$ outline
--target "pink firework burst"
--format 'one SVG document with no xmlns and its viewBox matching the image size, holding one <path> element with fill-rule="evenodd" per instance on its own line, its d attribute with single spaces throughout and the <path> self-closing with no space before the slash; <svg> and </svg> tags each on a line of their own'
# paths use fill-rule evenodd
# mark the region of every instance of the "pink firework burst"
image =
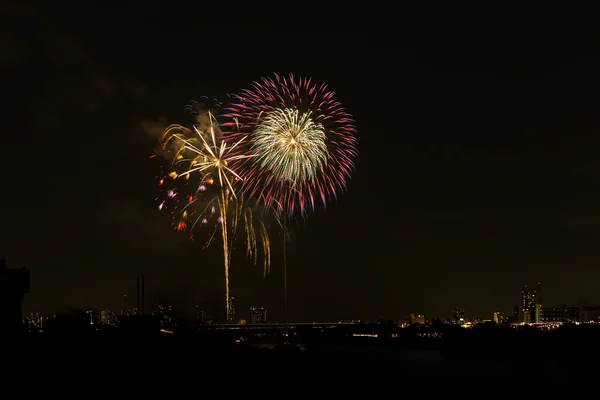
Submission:
<svg viewBox="0 0 600 400">
<path fill-rule="evenodd" d="M 238 141 L 243 137 L 247 138 L 236 150 L 251 157 L 240 162 L 235 167 L 244 178 L 242 190 L 249 198 L 255 198 L 266 207 L 272 207 L 280 213 L 286 213 L 290 218 L 297 209 L 304 216 L 320 202 L 324 206 L 340 192 L 344 190 L 354 168 L 354 163 L 358 155 L 355 123 L 351 116 L 335 98 L 335 94 L 324 84 L 314 84 L 309 77 L 296 79 L 291 73 L 288 77 L 276 75 L 252 83 L 251 87 L 230 96 L 231 102 L 224 109 L 222 128 L 227 132 L 223 140 Z"/>
</svg>

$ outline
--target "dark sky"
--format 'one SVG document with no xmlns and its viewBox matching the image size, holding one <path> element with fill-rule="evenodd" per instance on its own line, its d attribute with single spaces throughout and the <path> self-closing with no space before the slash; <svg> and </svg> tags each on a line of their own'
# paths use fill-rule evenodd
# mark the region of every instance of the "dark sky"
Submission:
<svg viewBox="0 0 600 400">
<path fill-rule="evenodd" d="M 66 306 L 120 309 L 122 293 L 134 294 L 136 275 L 145 273 L 149 306 L 163 300 L 189 311 L 200 302 L 210 315 L 223 314 L 223 277 L 218 247 L 203 251 L 198 244 L 171 230 L 165 215 L 156 209 L 155 165 L 149 159 L 156 142 L 146 129 L 156 123 L 192 123 L 183 106 L 203 95 L 220 98 L 274 72 L 310 77 L 328 84 L 358 123 L 360 156 L 348 192 L 324 211 L 319 209 L 295 234 L 288 261 L 290 317 L 299 320 L 406 318 L 412 311 L 445 318 L 458 303 L 471 316 L 490 318 L 493 311 L 509 314 L 524 285 L 543 282 L 545 305 L 600 303 L 600 196 L 598 39 L 589 9 L 512 9 L 500 2 L 495 8 L 442 7 L 404 8 L 393 4 L 365 9 L 363 2 L 329 11 L 302 4 L 290 10 L 228 5 L 219 10 L 203 2 L 125 2 L 116 8 L 93 2 L 82 7 L 3 5 L 0 42 L 5 128 L 0 140 L 0 168 L 4 172 L 0 203 L 0 252 L 11 267 L 31 267 L 31 293 L 26 296 L 25 311 L 53 312 Z M 281 319 L 283 293 L 280 242 L 274 239 L 273 274 L 263 279 L 262 269 L 234 254 L 232 290 L 243 318 L 252 304 L 273 308 L 275 319 Z"/>
</svg>

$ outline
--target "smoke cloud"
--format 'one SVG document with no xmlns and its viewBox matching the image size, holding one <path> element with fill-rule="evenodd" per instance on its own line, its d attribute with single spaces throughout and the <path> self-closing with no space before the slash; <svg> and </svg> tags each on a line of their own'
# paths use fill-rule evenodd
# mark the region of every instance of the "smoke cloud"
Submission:
<svg viewBox="0 0 600 400">
<path fill-rule="evenodd" d="M 157 120 L 143 120 L 138 122 L 138 128 L 156 142 L 155 153 L 156 154 L 170 161 L 175 154 L 175 150 L 180 144 L 176 140 L 165 143 L 161 141 L 166 130 L 175 124 L 184 127 L 176 132 L 188 135 L 192 135 L 203 134 L 208 141 L 212 130 L 217 141 L 221 140 L 223 135 L 217 119 L 217 111 L 220 104 L 215 100 L 204 100 L 191 103 L 187 108 L 193 117 L 190 122 L 194 121 L 194 123 L 186 124 L 186 122 L 177 122 L 174 124 L 169 124 L 167 118 L 161 117 Z"/>
</svg>

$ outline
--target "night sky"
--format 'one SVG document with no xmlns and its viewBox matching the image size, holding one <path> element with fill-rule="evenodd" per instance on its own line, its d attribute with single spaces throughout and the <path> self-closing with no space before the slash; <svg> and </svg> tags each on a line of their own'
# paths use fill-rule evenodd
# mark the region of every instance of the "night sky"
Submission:
<svg viewBox="0 0 600 400">
<path fill-rule="evenodd" d="M 275 72 L 309 77 L 327 83 L 357 122 L 360 155 L 347 192 L 295 229 L 288 256 L 289 315 L 291 320 L 404 319 L 412 312 L 445 318 L 458 303 L 470 317 L 490 318 L 494 310 L 510 315 L 524 285 L 542 282 L 545 306 L 600 304 L 600 226 L 599 43 L 589 11 L 510 8 L 502 2 L 494 8 L 445 7 L 402 8 L 394 4 L 364 9 L 365 3 L 330 10 L 299 3 L 289 10 L 228 4 L 221 9 L 199 2 L 126 2 L 114 9 L 93 1 L 83 7 L 2 5 L 0 52 L 3 86 L 4 131 L 0 140 L 0 168 L 4 172 L 0 200 L 0 253 L 11 267 L 27 266 L 31 269 L 31 293 L 26 296 L 24 311 L 52 312 L 68 307 L 121 308 L 123 292 L 135 296 L 135 276 L 146 274 L 147 309 L 158 302 L 169 302 L 187 313 L 200 303 L 209 316 L 224 315 L 224 281 L 218 245 L 208 250 L 171 229 L 166 215 L 157 210 L 156 164 L 149 158 L 156 144 L 155 129 L 167 123 L 191 124 L 194 120 L 183 107 L 201 96 L 221 98 Z M 249 306 L 271 307 L 275 319 L 282 319 L 283 293 L 280 241 L 274 237 L 272 274 L 267 277 L 240 253 L 233 255 L 231 288 L 241 318 L 249 318 Z"/>
</svg>

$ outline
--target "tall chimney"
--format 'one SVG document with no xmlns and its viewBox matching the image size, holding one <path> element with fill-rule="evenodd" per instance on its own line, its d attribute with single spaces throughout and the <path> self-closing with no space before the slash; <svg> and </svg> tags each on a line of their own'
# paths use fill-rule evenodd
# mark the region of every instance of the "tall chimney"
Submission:
<svg viewBox="0 0 600 400">
<path fill-rule="evenodd" d="M 121 315 L 127 315 L 129 314 L 127 298 L 127 294 L 125 293 L 123 297 L 123 303 L 124 301 L 123 308 L 121 311 Z"/>
<path fill-rule="evenodd" d="M 145 307 L 144 308 L 145 292 L 145 287 L 144 274 L 142 274 L 141 277 L 141 314 L 144 315 Z"/>
<path fill-rule="evenodd" d="M 139 314 L 140 312 L 140 278 L 138 275 L 136 278 L 136 314 Z"/>
</svg>

